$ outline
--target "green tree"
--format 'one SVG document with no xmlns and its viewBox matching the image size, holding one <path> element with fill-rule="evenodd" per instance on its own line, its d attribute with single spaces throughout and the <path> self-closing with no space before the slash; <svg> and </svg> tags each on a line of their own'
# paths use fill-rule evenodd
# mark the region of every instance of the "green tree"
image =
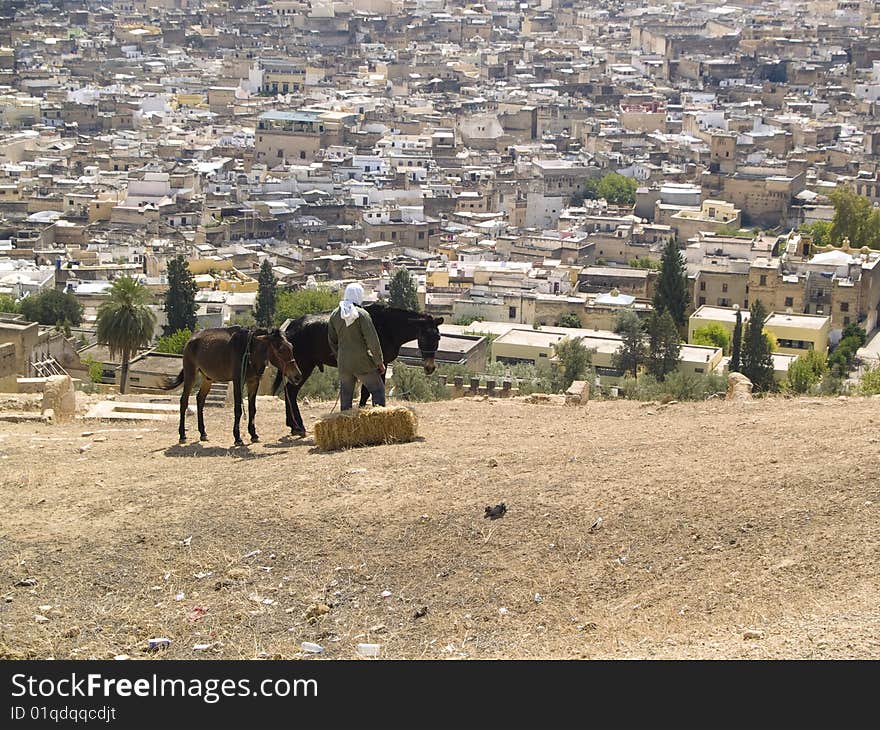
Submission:
<svg viewBox="0 0 880 730">
<path fill-rule="evenodd" d="M 660 272 L 656 283 L 653 304 L 655 311 L 661 314 L 668 310 L 677 326 L 683 327 L 686 322 L 686 314 L 689 302 L 685 264 L 678 247 L 674 241 L 670 240 L 666 245 L 663 251 L 660 267 Z"/>
<path fill-rule="evenodd" d="M 22 299 L 19 305 L 21 314 L 29 321 L 36 322 L 46 325 L 60 325 L 64 324 L 76 326 L 81 323 L 83 307 L 73 294 L 53 289 L 49 289 Z"/>
<path fill-rule="evenodd" d="M 771 351 L 771 344 L 763 328 L 764 323 L 767 317 L 767 311 L 763 304 L 760 300 L 755 300 L 750 309 L 750 317 L 744 336 L 742 348 L 742 373 L 752 381 L 754 392 L 763 392 L 771 390 L 775 387 L 774 374 L 774 368 Z"/>
<path fill-rule="evenodd" d="M 832 244 L 832 227 L 833 225 L 831 221 L 816 221 L 809 224 L 804 224 L 800 226 L 799 231 L 809 235 L 814 245 L 819 246 L 826 246 Z"/>
<path fill-rule="evenodd" d="M 89 378 L 92 383 L 99 384 L 103 382 L 103 367 L 102 363 L 89 356 L 86 357 L 80 362 L 87 367 Z"/>
<path fill-rule="evenodd" d="M 192 333 L 196 328 L 196 313 L 198 309 L 195 299 L 198 289 L 193 276 L 183 255 L 168 260 L 167 273 L 168 287 L 165 293 L 165 308 L 167 322 L 163 328 L 163 334 L 168 335 L 183 329 L 189 329 Z"/>
<path fill-rule="evenodd" d="M 120 392 L 125 393 L 126 389 L 130 356 L 151 341 L 157 320 L 148 305 L 150 298 L 148 290 L 131 277 L 126 276 L 116 280 L 111 287 L 109 299 L 99 306 L 97 318 L 97 339 L 99 343 L 108 346 L 111 357 L 121 354 L 121 367 Z"/>
<path fill-rule="evenodd" d="M 563 391 L 567 390 L 575 380 L 583 380 L 592 362 L 593 351 L 587 348 L 580 338 L 573 338 L 565 337 L 554 345 L 554 353 L 556 357 L 556 369 L 554 373 L 554 379 L 557 383 L 558 390 Z"/>
<path fill-rule="evenodd" d="M 613 356 L 613 367 L 636 376 L 640 365 L 645 360 L 645 348 L 643 338 L 644 333 L 642 324 L 637 315 L 632 310 L 624 310 L 617 317 L 614 331 L 621 336 L 622 341 L 620 346 Z"/>
<path fill-rule="evenodd" d="M 814 350 L 810 350 L 800 356 L 790 364 L 787 375 L 788 386 L 793 392 L 801 394 L 809 391 L 812 387 L 820 382 L 828 369 L 826 358 Z"/>
<path fill-rule="evenodd" d="M 864 329 L 856 324 L 850 324 L 845 327 L 840 340 L 829 355 L 828 360 L 828 366 L 834 376 L 838 378 L 844 378 L 852 368 L 858 349 L 865 344 L 867 337 Z"/>
<path fill-rule="evenodd" d="M 695 345 L 711 346 L 721 348 L 725 355 L 730 354 L 731 338 L 727 330 L 721 325 L 715 322 L 712 322 L 694 331 L 691 343 Z"/>
<path fill-rule="evenodd" d="M 741 311 L 738 307 L 736 310 L 736 320 L 732 339 L 731 356 L 729 367 L 729 372 L 740 372 L 742 364 L 742 347 L 743 327 Z"/>
<path fill-rule="evenodd" d="M 403 268 L 399 268 L 392 277 L 389 286 L 389 299 L 391 306 L 403 309 L 419 311 L 417 288 L 415 280 L 407 269 Z"/>
<path fill-rule="evenodd" d="M 843 328 L 841 335 L 842 339 L 853 338 L 857 341 L 859 348 L 864 346 L 867 341 L 867 334 L 864 328 L 855 323 L 850 323 Z"/>
<path fill-rule="evenodd" d="M 598 183 L 595 194 L 597 198 L 603 198 L 610 203 L 615 204 L 632 206 L 635 202 L 635 195 L 638 185 L 634 179 L 615 173 L 607 173 Z"/>
<path fill-rule="evenodd" d="M 263 327 L 271 327 L 274 320 L 276 305 L 276 282 L 272 267 L 268 259 L 264 259 L 259 272 L 258 282 L 259 286 L 256 304 L 256 320 L 257 324 Z"/>
<path fill-rule="evenodd" d="M 660 262 L 645 256 L 641 257 L 635 258 L 628 260 L 628 266 L 632 268 L 654 270 L 658 270 L 660 267 Z"/>
<path fill-rule="evenodd" d="M 660 314 L 653 312 L 646 322 L 646 327 L 648 342 L 646 366 L 649 373 L 661 381 L 670 373 L 676 370 L 680 359 L 681 347 L 681 340 L 676 325 L 668 310 Z"/>
<path fill-rule="evenodd" d="M 842 243 L 844 238 L 849 239 L 850 247 L 859 248 L 866 246 L 873 248 L 880 248 L 880 208 L 875 208 L 867 197 L 858 195 L 849 187 L 841 184 L 828 196 L 836 209 L 830 230 L 830 240 L 836 244 Z"/>
<path fill-rule="evenodd" d="M 187 329 L 176 331 L 172 334 L 161 337 L 158 342 L 156 347 L 156 351 L 161 353 L 176 354 L 182 354 L 186 344 L 192 336 L 192 332 Z"/>
<path fill-rule="evenodd" d="M 0 312 L 16 314 L 20 312 L 20 307 L 14 298 L 10 295 L 2 294 L 0 297 Z"/>
<path fill-rule="evenodd" d="M 332 311 L 339 304 L 339 298 L 337 293 L 328 289 L 302 289 L 294 291 L 279 291 L 276 297 L 275 324 L 280 325 L 287 319 L 296 319 L 306 315 Z"/>
<path fill-rule="evenodd" d="M 567 312 L 560 317 L 557 326 L 568 328 L 581 328 L 582 326 L 581 320 L 577 314 L 572 312 Z"/>
</svg>

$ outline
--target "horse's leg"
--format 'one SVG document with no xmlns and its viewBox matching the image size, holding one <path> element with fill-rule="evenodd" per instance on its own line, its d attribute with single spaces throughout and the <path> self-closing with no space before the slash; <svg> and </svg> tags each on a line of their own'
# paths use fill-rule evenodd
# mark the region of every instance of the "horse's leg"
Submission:
<svg viewBox="0 0 880 730">
<path fill-rule="evenodd" d="M 233 378 L 234 398 L 234 425 L 233 429 L 234 441 L 234 446 L 242 446 L 244 445 L 240 435 L 240 421 L 242 413 L 242 384 L 240 378 Z"/>
<path fill-rule="evenodd" d="M 255 427 L 256 399 L 260 381 L 260 377 L 255 377 L 247 379 L 248 399 L 248 431 L 252 442 L 257 442 L 259 439 Z"/>
<path fill-rule="evenodd" d="M 208 441 L 204 421 L 204 407 L 207 396 L 214 382 L 203 375 L 202 383 L 197 395 L 198 428 L 201 441 Z"/>
<path fill-rule="evenodd" d="M 179 439 L 181 444 L 186 442 L 185 418 L 188 405 L 189 396 L 195 380 L 195 368 L 191 367 L 185 358 L 184 363 L 184 379 L 183 388 L 180 399 Z"/>
<path fill-rule="evenodd" d="M 306 431 L 297 401 L 298 395 L 303 385 L 314 369 L 314 365 L 302 366 L 301 364 L 300 368 L 302 376 L 300 382 L 296 385 L 288 383 L 286 387 L 286 393 L 285 397 L 287 417 L 287 424 L 290 429 L 292 435 L 306 436 Z"/>
</svg>

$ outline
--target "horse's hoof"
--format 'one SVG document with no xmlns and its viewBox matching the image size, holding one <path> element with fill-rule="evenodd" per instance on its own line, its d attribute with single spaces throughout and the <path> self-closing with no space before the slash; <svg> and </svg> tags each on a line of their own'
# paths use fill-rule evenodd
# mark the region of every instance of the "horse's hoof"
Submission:
<svg viewBox="0 0 880 730">
<path fill-rule="evenodd" d="M 234 441 L 234 447 L 242 447 L 245 445 L 243 441 L 241 439 Z"/>
<path fill-rule="evenodd" d="M 209 440 L 207 436 L 206 435 L 202 435 L 201 437 L 200 435 L 200 441 L 205 442 L 206 442 Z"/>
<path fill-rule="evenodd" d="M 250 436 L 252 444 L 253 443 L 255 443 L 259 441 L 259 439 L 258 435 L 254 434 Z"/>
<path fill-rule="evenodd" d="M 184 445 L 187 443 L 187 439 L 185 437 L 181 437 L 179 440 L 179 445 Z"/>
<path fill-rule="evenodd" d="M 308 433 L 304 430 L 296 430 L 292 429 L 291 432 L 291 436 L 297 436 L 301 438 L 304 438 L 307 434 Z"/>
</svg>

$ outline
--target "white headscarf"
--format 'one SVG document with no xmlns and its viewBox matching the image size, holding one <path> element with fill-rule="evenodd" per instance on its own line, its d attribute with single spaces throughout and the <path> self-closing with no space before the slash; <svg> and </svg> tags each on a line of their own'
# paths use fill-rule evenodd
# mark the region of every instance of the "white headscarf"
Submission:
<svg viewBox="0 0 880 730">
<path fill-rule="evenodd" d="M 340 303 L 340 314 L 348 327 L 358 318 L 359 314 L 356 305 L 360 305 L 363 301 L 364 291 L 360 283 L 354 282 L 349 284 L 346 288 L 343 299 Z"/>
</svg>

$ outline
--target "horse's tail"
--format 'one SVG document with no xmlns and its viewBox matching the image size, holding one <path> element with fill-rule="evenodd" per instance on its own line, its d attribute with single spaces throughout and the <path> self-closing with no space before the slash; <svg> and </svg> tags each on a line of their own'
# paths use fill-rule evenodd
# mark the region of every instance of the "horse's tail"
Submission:
<svg viewBox="0 0 880 730">
<path fill-rule="evenodd" d="M 158 386 L 164 390 L 172 390 L 181 385 L 184 381 L 184 371 L 182 368 L 179 373 L 175 379 L 170 378 L 165 381 L 164 385 Z"/>
</svg>

